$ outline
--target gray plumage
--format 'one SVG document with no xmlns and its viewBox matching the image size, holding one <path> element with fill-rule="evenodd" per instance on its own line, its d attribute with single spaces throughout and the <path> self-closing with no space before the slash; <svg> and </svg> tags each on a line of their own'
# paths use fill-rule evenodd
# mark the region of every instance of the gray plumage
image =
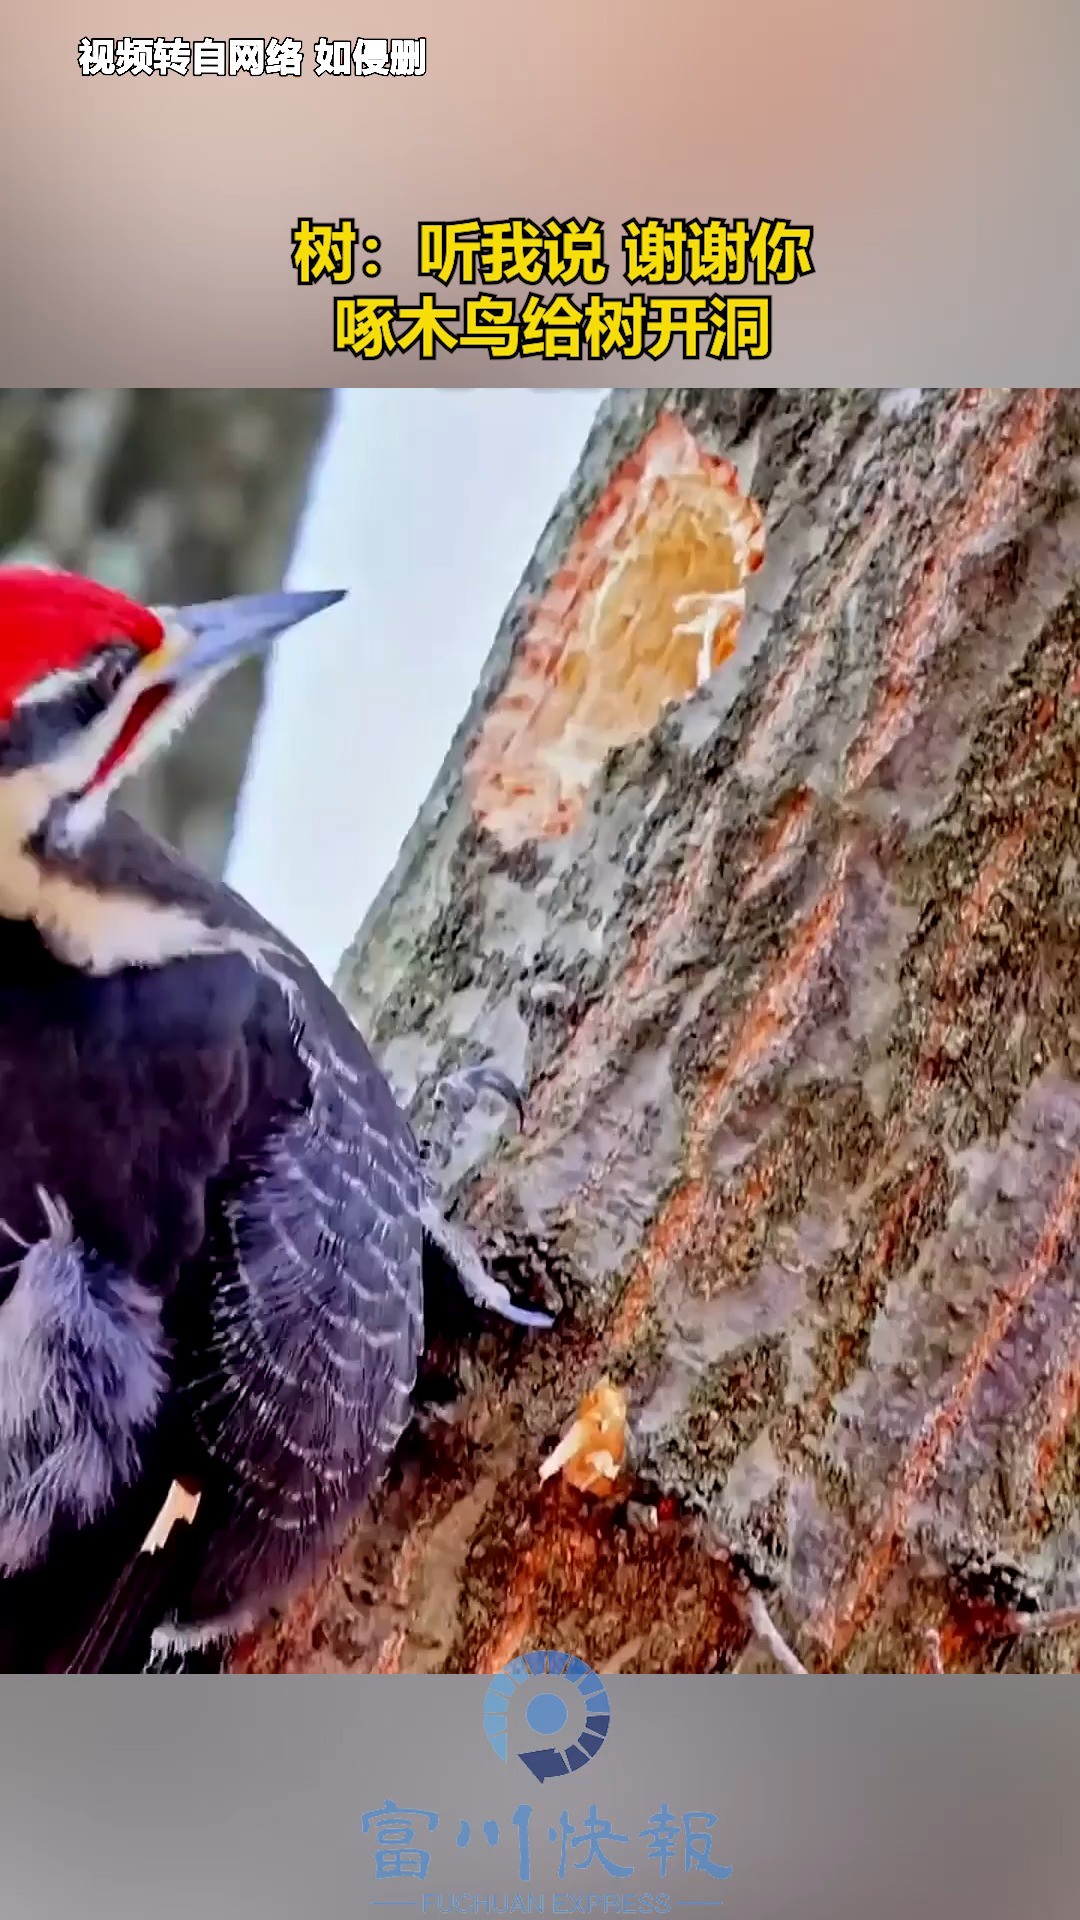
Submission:
<svg viewBox="0 0 1080 1920">
<path fill-rule="evenodd" d="M 160 1302 L 134 1279 L 101 1266 L 94 1273 L 65 1208 L 41 1192 L 42 1237 L 16 1256 L 17 1278 L 0 1317 L 0 1575 L 37 1563 L 46 1553 L 54 1526 L 63 1518 L 80 1527 L 94 1521 L 139 1471 L 140 1443 L 159 1410 L 167 1386 Z"/>
</svg>

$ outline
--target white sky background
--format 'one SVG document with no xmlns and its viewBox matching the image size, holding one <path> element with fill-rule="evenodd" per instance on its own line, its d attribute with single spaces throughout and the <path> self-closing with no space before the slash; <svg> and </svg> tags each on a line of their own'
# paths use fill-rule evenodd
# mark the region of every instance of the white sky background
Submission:
<svg viewBox="0 0 1080 1920">
<path fill-rule="evenodd" d="M 230 884 L 299 945 L 328 980 L 392 865 L 470 700 L 496 630 L 560 493 L 571 476 L 601 398 L 599 392 L 405 390 L 340 392 L 286 581 L 292 588 L 347 588 L 350 597 L 278 644 L 238 813 L 227 877 Z"/>
</svg>

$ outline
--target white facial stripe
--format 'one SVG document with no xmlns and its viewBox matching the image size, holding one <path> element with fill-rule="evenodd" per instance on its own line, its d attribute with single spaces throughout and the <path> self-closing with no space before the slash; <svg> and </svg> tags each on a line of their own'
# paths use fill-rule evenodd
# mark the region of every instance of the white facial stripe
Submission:
<svg viewBox="0 0 1080 1920">
<path fill-rule="evenodd" d="M 158 709 L 140 730 L 130 748 L 104 778 L 88 789 L 66 809 L 63 821 L 63 840 L 74 851 L 87 843 L 100 826 L 110 799 L 118 787 L 133 776 L 164 748 L 175 734 L 186 725 L 221 675 L 213 671 L 169 694 Z M 74 782 L 76 792 L 82 782 Z M 60 791 L 72 791 L 66 785 Z"/>
<path fill-rule="evenodd" d="M 101 715 L 85 727 L 45 764 L 55 795 L 80 792 L 88 783 L 114 743 L 145 687 L 136 668 Z"/>
<path fill-rule="evenodd" d="M 152 966 L 195 954 L 220 951 L 220 938 L 187 910 L 158 904 L 149 899 L 122 892 L 101 892 L 78 876 L 42 864 L 26 846 L 27 821 L 39 825 L 53 797 L 42 787 L 40 770 L 30 770 L 0 780 L 0 917 L 34 922 L 45 941 L 61 959 L 99 976 L 126 966 Z"/>
<path fill-rule="evenodd" d="M 136 666 L 105 712 L 49 759 L 0 777 L 0 917 L 33 922 L 50 948 L 62 959 L 98 976 L 129 966 L 152 967 L 194 955 L 221 952 L 223 939 L 191 912 L 118 890 L 101 892 L 72 871 L 39 861 L 28 845 L 59 799 L 84 790 L 117 738 L 139 697 L 162 679 Z M 106 779 L 63 811 L 58 825 L 73 849 L 99 824 L 112 791 L 150 758 L 192 714 L 221 674 L 217 670 L 170 691 Z M 92 678 L 101 661 L 85 673 L 58 671 L 32 691 L 39 702 L 58 697 Z"/>
<path fill-rule="evenodd" d="M 79 666 L 68 668 L 58 668 L 41 680 L 31 686 L 13 703 L 17 711 L 40 704 L 46 704 L 91 684 L 101 671 L 101 659 L 95 658 Z"/>
<path fill-rule="evenodd" d="M 142 694 L 160 681 L 160 675 L 146 672 L 141 664 L 136 665 L 102 714 L 65 743 L 44 767 L 54 797 L 82 794 L 90 785 L 98 768 L 108 755 Z M 191 709 L 184 707 L 177 719 L 165 722 L 174 698 L 171 694 L 151 723 L 137 734 L 132 746 L 102 784 L 102 798 L 107 797 L 119 782 L 150 756 Z M 162 646 L 173 640 L 182 645 L 184 637 L 176 627 L 164 631 Z"/>
<path fill-rule="evenodd" d="M 107 707 L 94 721 L 66 738 L 51 757 L 0 777 L 0 912 L 16 917 L 37 917 L 21 904 L 32 899 L 35 889 L 23 866 L 26 844 L 40 828 L 56 802 L 83 794 L 66 809 L 67 835 L 73 852 L 99 824 L 114 788 L 148 760 L 189 717 L 218 677 L 215 673 L 169 694 L 101 785 L 89 791 L 95 773 L 109 753 L 141 695 L 151 687 L 162 683 L 160 673 L 136 665 Z M 35 690 L 39 702 L 54 697 L 90 676 L 59 670 Z M 182 645 L 183 637 L 175 625 L 164 637 Z"/>
<path fill-rule="evenodd" d="M 48 874 L 40 888 L 34 921 L 46 942 L 59 957 L 89 973 L 103 977 L 126 967 L 154 967 L 178 960 L 222 951 L 222 935 L 208 928 L 196 915 L 182 908 L 159 905 L 138 895 L 97 891 L 63 875 Z"/>
</svg>

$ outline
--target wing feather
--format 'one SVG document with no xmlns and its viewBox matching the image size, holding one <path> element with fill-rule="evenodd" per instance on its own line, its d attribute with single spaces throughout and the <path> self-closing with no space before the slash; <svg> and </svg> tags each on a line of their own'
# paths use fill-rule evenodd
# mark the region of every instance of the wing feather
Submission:
<svg viewBox="0 0 1080 1920">
<path fill-rule="evenodd" d="M 209 1545 L 191 1612 L 232 1613 L 252 1594 L 280 1590 L 332 1540 L 381 1476 L 408 1419 L 422 1340 L 422 1170 L 414 1139 L 359 1035 L 332 1027 L 290 995 L 293 1040 L 306 1068 L 307 1097 L 208 1198 L 207 1239 L 199 1263 L 208 1280 L 208 1313 L 196 1371 L 186 1385 L 195 1434 L 214 1467 L 226 1511 Z"/>
</svg>

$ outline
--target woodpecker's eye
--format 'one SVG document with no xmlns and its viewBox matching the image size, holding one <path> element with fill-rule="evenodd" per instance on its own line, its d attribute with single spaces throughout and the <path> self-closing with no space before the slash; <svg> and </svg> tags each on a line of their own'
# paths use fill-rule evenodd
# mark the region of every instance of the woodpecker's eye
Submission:
<svg viewBox="0 0 1080 1920">
<path fill-rule="evenodd" d="M 100 666 L 94 677 L 95 689 L 105 703 L 110 701 L 120 689 L 138 658 L 137 649 L 118 645 L 108 648 L 103 654 Z"/>
</svg>

